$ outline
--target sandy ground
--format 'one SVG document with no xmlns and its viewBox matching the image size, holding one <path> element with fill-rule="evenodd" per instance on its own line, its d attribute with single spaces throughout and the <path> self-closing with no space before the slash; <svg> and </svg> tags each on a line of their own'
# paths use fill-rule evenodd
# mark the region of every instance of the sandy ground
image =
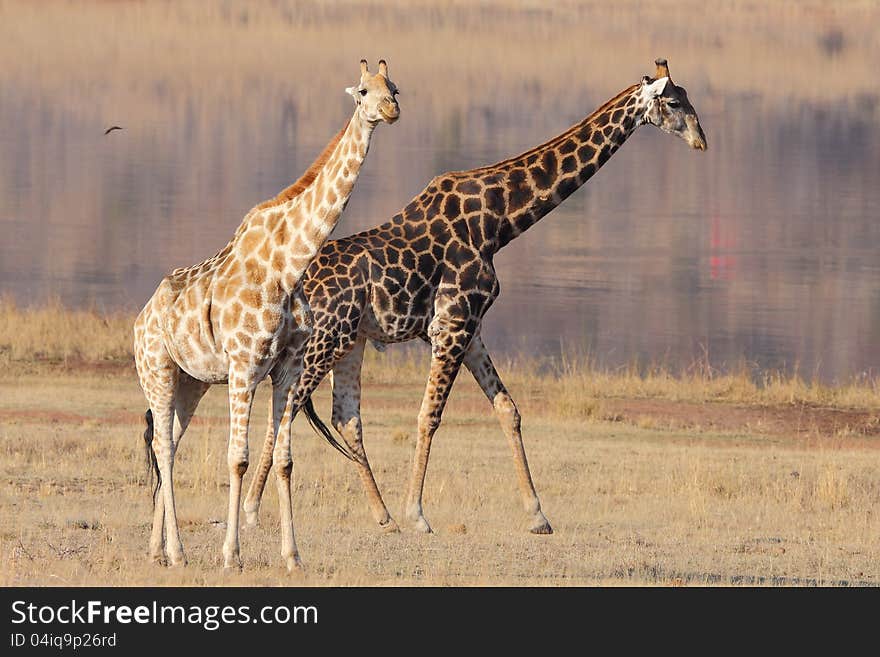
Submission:
<svg viewBox="0 0 880 657">
<path fill-rule="evenodd" d="M 144 402 L 132 371 L 123 365 L 9 370 L 0 379 L 0 469 L 4 483 L 0 499 L 0 585 L 678 585 L 683 584 L 880 585 L 880 427 L 876 411 L 798 406 L 756 407 L 643 399 L 604 399 L 600 418 L 584 420 L 554 416 L 541 390 L 512 390 L 522 411 L 526 445 L 536 485 L 555 534 L 535 537 L 527 532 L 508 447 L 486 401 L 470 379 L 460 379 L 434 442 L 425 493 L 425 512 L 436 533 L 424 536 L 405 526 L 399 534 L 383 535 L 373 523 L 354 468 L 296 420 L 294 522 L 306 572 L 290 577 L 282 570 L 274 485 L 268 485 L 259 528 L 242 530 L 242 572 L 223 572 L 221 558 L 227 488 L 225 468 L 225 388 L 217 387 L 204 400 L 179 452 L 175 473 L 182 537 L 190 564 L 174 570 L 150 563 L 146 557 L 151 505 L 141 441 Z M 365 441 L 380 488 L 393 515 L 401 521 L 422 386 L 414 382 L 364 386 Z M 261 389 L 252 423 L 252 453 L 262 440 L 266 397 Z M 324 387 L 315 400 L 323 413 L 329 405 Z"/>
</svg>

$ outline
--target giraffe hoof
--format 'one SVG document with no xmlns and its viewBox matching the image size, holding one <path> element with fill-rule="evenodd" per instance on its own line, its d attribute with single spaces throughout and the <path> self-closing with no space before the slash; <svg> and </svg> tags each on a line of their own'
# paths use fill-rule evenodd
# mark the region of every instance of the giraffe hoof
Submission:
<svg viewBox="0 0 880 657">
<path fill-rule="evenodd" d="M 302 574 L 304 571 L 302 564 L 298 556 L 285 558 L 286 564 L 287 572 L 292 575 Z"/>
<path fill-rule="evenodd" d="M 259 524 L 259 516 L 260 506 L 259 502 L 253 502 L 247 499 L 243 505 L 243 509 L 245 517 L 245 525 L 253 527 Z"/>
<path fill-rule="evenodd" d="M 427 534 L 433 533 L 433 531 L 428 523 L 425 518 L 422 516 L 415 521 L 414 525 L 414 529 L 419 532 Z"/>
<path fill-rule="evenodd" d="M 243 566 L 241 559 L 239 554 L 235 553 L 236 554 L 224 554 L 224 572 L 241 571 Z"/>
<path fill-rule="evenodd" d="M 187 561 L 185 556 L 181 555 L 177 557 L 171 557 L 168 562 L 168 567 L 173 568 L 183 568 L 187 565 Z"/>
<path fill-rule="evenodd" d="M 400 530 L 398 525 L 394 519 L 389 517 L 385 522 L 380 522 L 379 526 L 381 533 L 388 534 L 399 533 Z"/>
<path fill-rule="evenodd" d="M 549 535 L 553 534 L 553 530 L 549 523 L 546 520 L 542 523 L 534 526 L 529 529 L 530 533 L 538 535 Z"/>
</svg>

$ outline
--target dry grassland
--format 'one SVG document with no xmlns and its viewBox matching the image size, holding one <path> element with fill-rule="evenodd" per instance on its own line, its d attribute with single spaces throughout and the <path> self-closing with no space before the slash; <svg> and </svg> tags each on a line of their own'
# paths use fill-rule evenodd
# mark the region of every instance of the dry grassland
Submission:
<svg viewBox="0 0 880 657">
<path fill-rule="evenodd" d="M 524 417 L 524 435 L 535 482 L 556 534 L 545 538 L 527 533 L 508 447 L 480 391 L 467 375 L 460 377 L 433 446 L 424 506 L 436 533 L 383 535 L 374 527 L 354 469 L 297 419 L 295 447 L 295 529 L 307 572 L 291 578 L 281 570 L 274 485 L 268 486 L 260 527 L 242 532 L 243 572 L 223 573 L 220 558 L 227 489 L 225 467 L 226 389 L 215 387 L 204 400 L 179 452 L 175 474 L 182 534 L 190 565 L 173 571 L 147 562 L 150 499 L 141 441 L 144 402 L 128 354 L 130 316 L 66 311 L 60 306 L 24 312 L 3 301 L 0 314 L 0 585 L 676 585 L 681 584 L 880 585 L 880 393 L 875 379 L 832 388 L 784 376 L 767 377 L 757 385 L 744 374 L 721 375 L 701 366 L 675 377 L 664 371 L 606 373 L 570 365 L 554 368 L 514 362 L 499 364 Z M 395 350 L 369 355 L 365 371 L 364 416 L 367 449 L 390 510 L 400 520 L 414 442 L 416 416 L 426 370 L 423 353 Z M 251 449 L 257 450 L 264 428 L 266 393 L 261 389 L 256 406 Z M 316 398 L 319 411 L 329 408 L 328 391 L 323 385 Z"/>
<path fill-rule="evenodd" d="M 124 105 L 130 122 L 148 116 L 183 89 L 197 88 L 214 100 L 251 94 L 263 79 L 271 82 L 251 108 L 259 117 L 268 89 L 285 90 L 313 77 L 317 60 L 329 70 L 348 71 L 369 45 L 371 58 L 387 57 L 400 80 L 412 80 L 409 69 L 432 61 L 430 84 L 407 84 L 405 94 L 427 94 L 436 106 L 471 108 L 474 93 L 488 95 L 518 79 L 526 92 L 539 82 L 544 92 L 536 100 L 552 104 L 560 94 L 578 92 L 586 86 L 619 89 L 622 70 L 630 77 L 648 73 L 658 47 L 682 75 L 685 62 L 699 62 L 712 79 L 698 79 L 691 70 L 689 87 L 710 89 L 723 85 L 727 93 L 763 97 L 772 102 L 842 100 L 877 94 L 872 74 L 880 44 L 876 37 L 880 8 L 871 0 L 831 3 L 820 0 L 778 0 L 770 4 L 744 0 L 706 5 L 700 0 L 621 0 L 611 3 L 594 0 L 564 0 L 559 2 L 492 0 L 481 3 L 429 0 L 251 3 L 239 0 L 221 3 L 67 3 L 54 0 L 37 3 L 9 0 L 0 3 L 0 81 L 19 89 L 65 91 L 65 109 L 89 117 L 111 115 Z M 511 46 L 523 41 L 541 41 L 541 61 L 537 66 L 532 51 Z M 318 107 L 304 108 L 312 116 L 327 100 L 315 96 Z M 77 61 L 77 67 L 58 67 L 58 61 Z M 124 85 L 107 85 L 118 78 L 129 81 Z M 133 95 L 139 104 L 127 107 Z"/>
</svg>

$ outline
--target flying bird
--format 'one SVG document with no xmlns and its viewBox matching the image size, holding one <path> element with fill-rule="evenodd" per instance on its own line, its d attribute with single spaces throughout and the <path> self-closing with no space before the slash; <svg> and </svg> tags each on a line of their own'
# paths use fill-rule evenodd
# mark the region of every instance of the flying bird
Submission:
<svg viewBox="0 0 880 657">
<path fill-rule="evenodd" d="M 103 135 L 106 135 L 115 130 L 122 130 L 123 128 L 119 126 L 114 125 L 106 130 Z"/>
</svg>

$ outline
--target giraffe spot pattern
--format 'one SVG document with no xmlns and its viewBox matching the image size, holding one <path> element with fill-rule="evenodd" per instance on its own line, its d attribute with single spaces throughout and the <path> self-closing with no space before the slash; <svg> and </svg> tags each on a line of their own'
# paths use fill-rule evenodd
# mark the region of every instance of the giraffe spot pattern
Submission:
<svg viewBox="0 0 880 657">
<path fill-rule="evenodd" d="M 437 177 L 388 223 L 352 236 L 328 242 L 308 268 L 302 289 L 313 311 L 313 330 L 306 344 L 300 385 L 294 393 L 294 406 L 299 409 L 325 375 L 368 339 L 379 342 L 398 342 L 416 338 L 430 342 L 432 355 L 431 371 L 419 419 L 419 437 L 430 436 L 437 427 L 453 378 L 478 336 L 481 321 L 500 291 L 492 260 L 495 252 L 527 229 L 590 178 L 636 127 L 645 109 L 638 85 L 631 86 L 564 134 L 516 158 L 468 172 L 450 172 Z M 515 404 L 497 389 L 491 397 L 506 426 L 519 425 Z M 351 423 L 352 406 L 336 404 L 334 387 L 334 423 L 357 440 L 359 422 Z M 473 371 L 480 381 L 488 377 L 492 367 L 485 357 Z M 353 363 L 347 359 L 339 371 L 347 373 L 349 387 L 353 386 Z"/>
</svg>

